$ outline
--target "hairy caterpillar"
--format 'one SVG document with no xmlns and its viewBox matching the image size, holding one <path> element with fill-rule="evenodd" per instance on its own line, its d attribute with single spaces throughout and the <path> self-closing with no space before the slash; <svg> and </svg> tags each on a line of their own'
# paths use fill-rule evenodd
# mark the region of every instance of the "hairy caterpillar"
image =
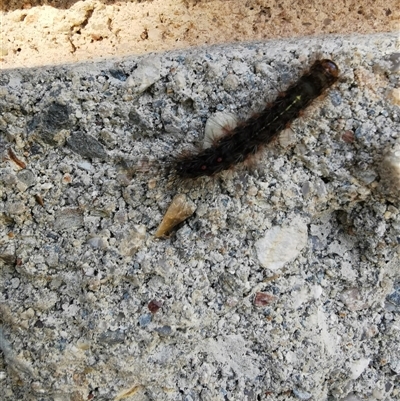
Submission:
<svg viewBox="0 0 400 401">
<path fill-rule="evenodd" d="M 299 78 L 297 82 L 288 87 L 286 91 L 280 94 L 272 104 L 268 104 L 262 112 L 251 117 L 214 142 L 213 146 L 200 151 L 196 154 L 185 154 L 177 157 L 173 164 L 173 168 L 177 176 L 182 178 L 193 179 L 204 176 L 212 176 L 230 168 L 235 165 L 244 161 L 250 156 L 256 153 L 265 145 L 269 143 L 301 113 L 314 100 L 337 81 L 339 73 L 339 68 L 333 61 L 326 59 L 315 61 L 309 70 Z"/>
</svg>

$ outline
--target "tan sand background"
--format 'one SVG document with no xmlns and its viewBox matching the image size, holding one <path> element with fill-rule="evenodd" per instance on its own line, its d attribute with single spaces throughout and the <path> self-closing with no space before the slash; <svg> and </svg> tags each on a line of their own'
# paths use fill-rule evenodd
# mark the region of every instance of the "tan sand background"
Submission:
<svg viewBox="0 0 400 401">
<path fill-rule="evenodd" d="M 1 17 L 0 58 L 2 68 L 26 67 L 105 58 L 131 54 L 136 54 L 220 43 L 335 33 L 364 33 L 383 32 L 399 30 L 400 22 L 400 9 L 398 0 L 373 1 L 341 0 L 334 1 L 322 0 L 291 1 L 287 0 L 167 0 L 122 1 L 90 0 L 84 1 L 68 0 L 54 1 L 24 0 L 2 0 L 1 5 Z"/>
</svg>

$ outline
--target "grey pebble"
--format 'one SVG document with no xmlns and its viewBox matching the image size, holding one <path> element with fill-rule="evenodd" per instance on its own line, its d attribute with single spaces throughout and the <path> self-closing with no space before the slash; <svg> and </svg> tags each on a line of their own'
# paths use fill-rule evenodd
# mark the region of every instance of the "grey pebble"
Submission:
<svg viewBox="0 0 400 401">
<path fill-rule="evenodd" d="M 161 78 L 161 59 L 157 56 L 152 56 L 144 58 L 138 65 L 137 68 L 127 79 L 125 83 L 128 88 L 133 87 L 139 95 L 150 86 L 152 85 Z"/>
<path fill-rule="evenodd" d="M 94 159 L 105 160 L 107 157 L 107 153 L 105 150 L 103 145 L 93 137 L 87 134 L 78 131 L 71 134 L 67 141 L 68 146 L 75 152 L 85 158 Z"/>
<path fill-rule="evenodd" d="M 17 202 L 7 202 L 6 205 L 6 209 L 7 215 L 11 216 L 15 216 L 23 214 L 26 210 L 26 207 L 24 203 L 20 201 L 15 201 Z"/>
<path fill-rule="evenodd" d="M 398 284 L 394 287 L 394 291 L 391 293 L 387 295 L 387 301 L 391 303 L 397 307 L 400 311 L 400 283 L 396 283 Z"/>
<path fill-rule="evenodd" d="M 108 330 L 108 331 L 101 334 L 98 339 L 100 343 L 105 343 L 111 345 L 119 344 L 124 343 L 125 339 L 126 336 L 124 332 L 120 331 L 119 330 L 115 331 Z"/>
<path fill-rule="evenodd" d="M 17 174 L 18 179 L 25 184 L 27 188 L 28 188 L 34 185 L 36 181 L 36 178 L 34 174 L 31 170 L 25 169 L 24 170 L 20 170 Z"/>
<path fill-rule="evenodd" d="M 161 327 L 155 328 L 155 331 L 161 335 L 162 336 L 170 336 L 172 334 L 172 330 L 171 326 L 166 325 Z"/>
<path fill-rule="evenodd" d="M 57 135 L 61 129 L 69 131 L 72 126 L 72 122 L 70 116 L 71 111 L 69 106 L 55 101 L 54 101 L 49 104 L 45 105 L 40 113 L 34 116 L 33 119 L 28 122 L 27 126 L 28 130 L 31 134 L 35 134 L 38 139 L 51 146 L 56 146 L 60 144 Z"/>
<path fill-rule="evenodd" d="M 236 90 L 239 84 L 239 80 L 237 76 L 233 74 L 228 74 L 223 83 L 224 88 L 228 91 L 232 91 Z"/>
<path fill-rule="evenodd" d="M 55 220 L 53 225 L 53 229 L 57 231 L 70 230 L 75 229 L 83 225 L 83 216 L 82 211 L 76 208 L 64 208 L 56 213 Z"/>
<path fill-rule="evenodd" d="M 139 323 L 141 327 L 146 327 L 151 323 L 152 319 L 152 314 L 148 313 L 150 314 L 145 314 L 140 316 L 139 319 Z"/>
<path fill-rule="evenodd" d="M 312 394 L 308 392 L 297 388 L 293 388 L 293 392 L 296 398 L 302 400 L 307 400 L 311 399 L 312 395 Z"/>
</svg>

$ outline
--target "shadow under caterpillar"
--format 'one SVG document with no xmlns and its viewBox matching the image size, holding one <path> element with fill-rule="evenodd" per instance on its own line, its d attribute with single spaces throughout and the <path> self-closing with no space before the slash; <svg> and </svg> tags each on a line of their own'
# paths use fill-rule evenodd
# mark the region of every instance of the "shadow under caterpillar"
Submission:
<svg viewBox="0 0 400 401">
<path fill-rule="evenodd" d="M 177 176 L 184 179 L 194 179 L 204 176 L 213 176 L 242 162 L 252 155 L 256 154 L 261 148 L 269 143 L 295 119 L 299 116 L 304 109 L 337 81 L 339 73 L 339 68 L 333 61 L 326 59 L 314 61 L 310 69 L 278 96 L 274 102 L 266 106 L 263 111 L 253 116 L 225 134 L 214 142 L 212 146 L 193 154 L 184 154 L 176 158 L 172 164 L 172 168 Z"/>
</svg>

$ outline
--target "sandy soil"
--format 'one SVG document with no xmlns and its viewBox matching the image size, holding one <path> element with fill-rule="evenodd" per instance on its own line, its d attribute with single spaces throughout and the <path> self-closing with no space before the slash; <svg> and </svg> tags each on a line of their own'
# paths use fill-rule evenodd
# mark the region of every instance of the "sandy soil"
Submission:
<svg viewBox="0 0 400 401">
<path fill-rule="evenodd" d="M 1 9 L 0 60 L 3 68 L 27 67 L 65 63 L 182 48 L 228 42 L 236 42 L 332 33 L 364 33 L 399 31 L 400 11 L 396 0 L 377 1 L 369 0 L 364 1 L 346 0 L 334 2 L 322 0 L 295 2 L 287 0 L 185 0 L 101 1 L 97 0 L 79 1 L 44 1 L 4 0 Z"/>
</svg>

